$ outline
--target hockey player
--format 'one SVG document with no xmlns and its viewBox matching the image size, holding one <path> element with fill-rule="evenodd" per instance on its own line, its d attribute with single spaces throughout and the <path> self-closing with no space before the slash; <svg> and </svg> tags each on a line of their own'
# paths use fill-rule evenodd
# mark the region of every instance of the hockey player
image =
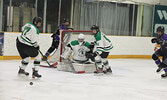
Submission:
<svg viewBox="0 0 167 100">
<path fill-rule="evenodd" d="M 107 59 L 108 56 L 110 51 L 113 47 L 110 40 L 108 39 L 104 33 L 100 32 L 100 30 L 98 26 L 97 25 L 93 25 L 91 28 L 92 32 L 94 35 L 95 41 L 96 51 L 95 51 L 97 55 L 95 58 L 95 63 L 97 66 L 97 71 L 94 72 L 96 73 L 100 73 L 104 72 L 102 73 L 108 73 L 106 72 L 112 73 L 112 71 L 109 65 L 109 63 Z"/>
<path fill-rule="evenodd" d="M 167 34 L 164 33 L 165 30 L 163 26 L 159 26 L 156 31 L 157 32 L 157 36 L 151 40 L 152 43 L 156 43 L 160 45 L 160 49 L 159 49 L 156 51 L 155 52 L 152 56 L 152 58 L 155 62 L 157 64 L 158 68 L 156 71 L 157 72 L 159 72 L 163 69 L 165 72 L 165 74 L 162 74 L 161 77 L 167 77 Z M 162 56 L 162 61 L 158 58 L 161 56 Z"/>
<path fill-rule="evenodd" d="M 42 19 L 40 17 L 36 17 L 33 19 L 33 23 L 29 23 L 25 24 L 22 28 L 22 33 L 21 35 L 17 37 L 16 43 L 17 49 L 22 59 L 20 68 L 18 72 L 18 74 L 23 74 L 28 76 L 29 74 L 29 73 L 25 71 L 27 64 L 28 66 L 29 61 L 29 57 L 35 57 L 33 69 L 32 77 L 36 77 L 40 78 L 42 76 L 38 74 L 38 68 L 40 64 L 41 56 L 38 51 L 39 50 L 39 46 L 37 41 L 39 34 L 39 29 L 38 29 L 41 25 Z"/>
<path fill-rule="evenodd" d="M 56 32 L 57 33 L 54 33 L 51 37 L 53 38 L 52 41 L 51 47 L 49 48 L 42 59 L 44 61 L 46 61 L 48 56 L 56 49 L 58 48 L 60 39 L 59 37 L 60 33 L 60 30 L 66 30 L 68 28 L 69 24 L 69 19 L 66 19 L 65 17 L 63 24 L 61 24 L 61 25 Z"/>
<path fill-rule="evenodd" d="M 95 46 L 93 44 L 92 46 L 89 42 L 85 41 L 84 40 L 84 34 L 79 34 L 78 36 L 78 40 L 75 40 L 69 43 L 66 47 L 65 52 L 60 56 L 65 59 L 69 58 L 73 50 L 73 62 L 78 63 L 88 63 L 89 61 L 89 60 L 86 56 L 85 54 L 91 50 L 93 50 L 91 49 Z"/>
</svg>

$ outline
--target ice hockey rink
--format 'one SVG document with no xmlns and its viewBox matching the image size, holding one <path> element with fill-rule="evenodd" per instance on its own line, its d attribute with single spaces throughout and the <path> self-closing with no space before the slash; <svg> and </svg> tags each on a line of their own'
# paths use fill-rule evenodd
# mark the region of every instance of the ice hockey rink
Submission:
<svg viewBox="0 0 167 100">
<path fill-rule="evenodd" d="M 167 79 L 161 79 L 160 75 L 163 74 L 158 74 L 155 72 L 156 66 L 151 59 L 109 59 L 113 71 L 113 75 L 94 75 L 93 73 L 89 74 L 76 74 L 68 72 L 57 71 L 57 69 L 51 68 L 45 68 L 39 67 L 39 73 L 43 75 L 41 79 L 31 79 L 30 75 L 29 77 L 23 76 L 19 76 L 17 73 L 19 68 L 20 62 L 19 60 L 10 60 L 0 61 L 0 100 L 166 100 L 167 96 L 167 89 L 166 85 L 167 83 Z M 32 62 L 27 69 L 30 73 L 31 71 Z M 35 84 L 31 85 L 28 83 L 32 82 Z"/>
</svg>

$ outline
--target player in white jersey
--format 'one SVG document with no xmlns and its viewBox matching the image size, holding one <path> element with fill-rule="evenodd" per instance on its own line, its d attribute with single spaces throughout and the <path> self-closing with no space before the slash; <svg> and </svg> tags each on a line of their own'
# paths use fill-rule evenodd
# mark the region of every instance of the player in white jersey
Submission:
<svg viewBox="0 0 167 100">
<path fill-rule="evenodd" d="M 18 70 L 18 74 L 24 74 L 28 76 L 29 74 L 29 73 L 25 71 L 27 65 L 28 65 L 30 57 L 35 57 L 34 63 L 32 76 L 35 77 L 41 78 L 40 77 L 42 76 L 38 74 L 38 68 L 40 64 L 41 57 L 38 51 L 39 50 L 39 46 L 37 41 L 39 34 L 39 29 L 38 29 L 41 25 L 42 19 L 40 17 L 36 17 L 33 19 L 33 23 L 29 23 L 25 24 L 22 28 L 22 33 L 21 35 L 17 37 L 16 43 L 17 49 L 22 59 L 19 71 Z"/>
<path fill-rule="evenodd" d="M 60 56 L 65 59 L 69 58 L 73 50 L 73 62 L 82 63 L 88 63 L 88 59 L 89 60 L 86 56 L 85 54 L 91 50 L 93 49 L 91 48 L 95 47 L 89 43 L 90 42 L 84 41 L 84 34 L 79 34 L 78 39 L 79 40 L 75 40 L 69 43 L 66 47 L 65 52 Z"/>
<path fill-rule="evenodd" d="M 97 25 L 93 25 L 91 28 L 93 35 L 94 33 L 95 43 L 96 51 L 95 51 L 97 55 L 95 58 L 95 62 L 97 66 L 97 71 L 94 72 L 97 73 L 102 73 L 100 72 L 108 73 L 106 72 L 112 73 L 112 71 L 109 65 L 109 63 L 107 59 L 108 56 L 110 51 L 113 47 L 111 42 L 106 36 L 104 33 L 100 32 L 99 27 Z"/>
</svg>

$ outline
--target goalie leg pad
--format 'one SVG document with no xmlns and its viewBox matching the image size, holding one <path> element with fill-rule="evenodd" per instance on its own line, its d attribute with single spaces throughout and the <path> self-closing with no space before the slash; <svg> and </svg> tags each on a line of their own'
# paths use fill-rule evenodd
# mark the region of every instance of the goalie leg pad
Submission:
<svg viewBox="0 0 167 100">
<path fill-rule="evenodd" d="M 65 59 L 69 58 L 72 52 L 71 48 L 70 47 L 66 47 L 64 53 L 60 56 Z"/>
</svg>

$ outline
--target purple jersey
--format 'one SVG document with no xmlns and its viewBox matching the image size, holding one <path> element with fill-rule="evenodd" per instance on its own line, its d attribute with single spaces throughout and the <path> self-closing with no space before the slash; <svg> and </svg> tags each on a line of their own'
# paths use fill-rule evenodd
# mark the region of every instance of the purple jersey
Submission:
<svg viewBox="0 0 167 100">
<path fill-rule="evenodd" d="M 163 42 L 161 43 L 160 44 L 160 45 L 162 49 L 167 49 L 167 34 L 164 33 L 162 37 L 159 39 Z"/>
<path fill-rule="evenodd" d="M 66 30 L 66 29 L 62 23 L 61 26 L 61 30 Z"/>
<path fill-rule="evenodd" d="M 165 32 L 161 38 L 166 41 L 167 41 L 167 34 Z"/>
</svg>

